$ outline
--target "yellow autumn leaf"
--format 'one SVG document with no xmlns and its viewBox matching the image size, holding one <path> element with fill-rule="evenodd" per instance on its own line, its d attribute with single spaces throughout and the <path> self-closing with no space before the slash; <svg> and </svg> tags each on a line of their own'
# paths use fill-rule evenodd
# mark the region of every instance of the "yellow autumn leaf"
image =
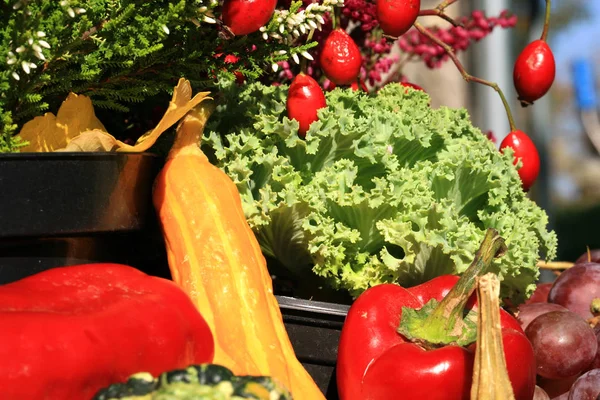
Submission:
<svg viewBox="0 0 600 400">
<path fill-rule="evenodd" d="M 176 86 L 167 110 L 156 127 L 140 137 L 133 146 L 118 140 L 107 132 L 105 128 L 95 116 L 91 101 L 87 96 L 70 94 L 60 108 L 56 117 L 51 113 L 35 118 L 24 126 L 20 134 L 23 139 L 29 141 L 29 145 L 22 151 L 43 152 L 53 151 L 72 152 L 109 152 L 113 151 L 128 152 L 143 152 L 149 149 L 164 132 L 176 123 L 203 100 L 208 99 L 209 92 L 203 92 L 196 94 L 192 99 L 192 89 L 189 80 L 181 78 Z"/>
<path fill-rule="evenodd" d="M 154 129 L 148 132 L 139 138 L 134 146 L 128 145 L 119 141 L 116 142 L 120 145 L 117 151 L 137 152 L 141 152 L 145 151 L 153 145 L 161 134 L 175 124 L 191 110 L 204 100 L 209 98 L 209 92 L 202 92 L 197 94 L 192 99 L 192 89 L 189 81 L 181 78 L 176 86 L 167 110 L 162 118 Z"/>
<path fill-rule="evenodd" d="M 88 97 L 71 93 L 62 104 L 56 116 L 52 113 L 47 113 L 43 116 L 36 117 L 24 125 L 20 132 L 21 138 L 29 143 L 20 150 L 23 152 L 50 152 L 65 147 L 74 138 L 84 132 L 90 130 L 96 130 L 107 131 L 102 123 L 96 118 L 91 100 Z"/>
</svg>

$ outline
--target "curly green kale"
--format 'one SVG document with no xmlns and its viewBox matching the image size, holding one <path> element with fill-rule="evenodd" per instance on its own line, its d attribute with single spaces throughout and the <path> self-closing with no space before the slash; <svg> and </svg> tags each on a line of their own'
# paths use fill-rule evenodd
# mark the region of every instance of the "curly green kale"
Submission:
<svg viewBox="0 0 600 400">
<path fill-rule="evenodd" d="M 511 152 L 500 153 L 481 131 L 471 125 L 466 109 L 431 108 L 426 94 L 393 84 L 385 87 L 376 95 L 339 89 L 326 94 L 328 107 L 319 111 L 319 121 L 313 123 L 304 141 L 297 136 L 298 122 L 287 119 L 285 106 L 287 86 L 271 87 L 253 84 L 241 88 L 231 85 L 223 90 L 224 100 L 208 123 L 203 147 L 214 156 L 214 162 L 232 178 L 240 192 L 246 216 L 265 254 L 299 275 L 308 270 L 326 279 L 334 288 L 345 289 L 355 296 L 371 286 L 387 282 L 396 282 L 406 286 L 416 285 L 440 275 L 461 273 L 469 266 L 488 227 L 497 229 L 508 245 L 509 252 L 492 266 L 502 279 L 502 295 L 519 302 L 532 292 L 539 271 L 536 265 L 540 257 L 555 258 L 557 235 L 547 230 L 548 216 L 523 192 Z"/>
</svg>

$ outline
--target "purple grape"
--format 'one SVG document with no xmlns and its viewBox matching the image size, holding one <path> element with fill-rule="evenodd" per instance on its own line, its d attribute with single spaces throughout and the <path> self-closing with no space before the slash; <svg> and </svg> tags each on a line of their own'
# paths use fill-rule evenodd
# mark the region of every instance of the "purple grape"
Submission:
<svg viewBox="0 0 600 400">
<path fill-rule="evenodd" d="M 594 331 L 596 335 L 597 343 L 598 347 L 596 355 L 592 363 L 589 368 L 592 369 L 596 369 L 600 368 L 600 324 L 599 324 L 594 327 Z"/>
<path fill-rule="evenodd" d="M 600 264 L 594 263 L 577 264 L 563 272 L 559 276 L 555 281 L 549 293 L 548 301 L 562 306 L 586 319 L 593 317 L 590 308 L 592 300 L 600 297 Z"/>
<path fill-rule="evenodd" d="M 538 283 L 535 290 L 529 299 L 525 300 L 525 304 L 536 303 L 546 303 L 548 300 L 548 294 L 554 282 L 547 282 L 545 283 Z"/>
<path fill-rule="evenodd" d="M 593 369 L 580 376 L 574 383 L 569 392 L 568 400 L 597 400 L 600 396 L 600 369 Z"/>
<path fill-rule="evenodd" d="M 590 250 L 590 252 L 589 256 L 587 251 L 578 258 L 575 262 L 575 264 L 588 263 L 586 262 L 600 263 L 600 249 L 594 249 Z"/>
<path fill-rule="evenodd" d="M 593 330 L 586 321 L 576 314 L 568 311 L 551 311 L 537 317 L 530 323 L 525 332 L 531 343 L 536 357 L 537 369 L 537 374 L 545 378 L 558 379 L 570 377 L 578 374 L 585 370 L 592 362 L 597 352 L 597 340 Z"/>
<path fill-rule="evenodd" d="M 568 311 L 567 309 L 557 304 L 549 303 L 532 303 L 528 304 L 521 304 L 518 309 L 519 311 L 517 317 L 517 319 L 520 323 L 523 330 L 525 331 L 530 322 L 540 315 L 553 311 Z"/>
<path fill-rule="evenodd" d="M 550 398 L 548 394 L 540 387 L 536 385 L 535 388 L 534 396 L 532 400 L 550 400 Z"/>
</svg>

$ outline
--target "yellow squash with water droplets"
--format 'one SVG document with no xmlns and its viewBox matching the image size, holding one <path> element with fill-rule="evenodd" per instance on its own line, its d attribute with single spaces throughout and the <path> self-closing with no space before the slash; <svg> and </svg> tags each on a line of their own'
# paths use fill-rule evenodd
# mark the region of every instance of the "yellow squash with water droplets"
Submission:
<svg viewBox="0 0 600 400">
<path fill-rule="evenodd" d="M 165 239 L 172 279 L 187 292 L 211 328 L 215 341 L 215 356 L 213 362 L 229 368 L 237 375 L 265 375 L 275 378 L 291 391 L 295 400 L 317 400 L 325 398 L 314 381 L 296 357 L 285 328 L 277 301 L 273 294 L 272 281 L 259 245 L 245 218 L 236 186 L 224 172 L 210 163 L 199 147 L 205 123 L 214 107 L 211 100 L 206 100 L 186 116 L 178 126 L 176 139 L 163 169 L 155 182 L 153 198 Z"/>
</svg>

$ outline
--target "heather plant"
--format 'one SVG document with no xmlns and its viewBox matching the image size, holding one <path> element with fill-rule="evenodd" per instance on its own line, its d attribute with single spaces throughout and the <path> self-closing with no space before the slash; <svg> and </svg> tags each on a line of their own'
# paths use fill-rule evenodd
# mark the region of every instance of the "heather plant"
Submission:
<svg viewBox="0 0 600 400">
<path fill-rule="evenodd" d="M 299 4 L 278 12 L 270 23 L 252 37 L 232 35 L 218 18 L 215 11 L 220 5 L 217 0 L 181 0 L 159 1 L 119 0 L 0 0 L 0 152 L 17 151 L 20 143 L 15 134 L 26 121 L 49 110 L 55 112 L 68 93 L 72 92 L 90 97 L 96 108 L 119 112 L 130 117 L 147 107 L 146 101 L 160 94 L 170 95 L 180 76 L 188 79 L 196 90 L 215 87 L 217 73 L 234 74 L 243 79 L 256 79 L 279 61 L 311 55 L 307 51 L 317 43 L 289 42 L 282 38 L 278 19 L 286 17 L 286 28 L 299 25 L 319 27 L 321 15 L 331 10 L 333 3 L 322 4 L 310 13 L 300 11 Z"/>
</svg>

